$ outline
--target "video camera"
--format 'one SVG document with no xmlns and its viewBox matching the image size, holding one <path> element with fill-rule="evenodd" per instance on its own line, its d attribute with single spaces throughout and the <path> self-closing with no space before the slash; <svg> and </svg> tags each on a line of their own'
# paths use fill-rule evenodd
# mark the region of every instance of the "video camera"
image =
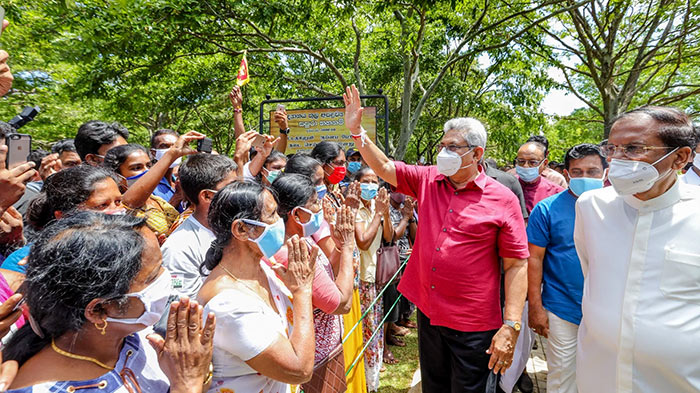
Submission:
<svg viewBox="0 0 700 393">
<path fill-rule="evenodd" d="M 36 107 L 26 106 L 19 115 L 16 116 L 8 122 L 15 130 L 17 130 L 25 125 L 30 122 L 34 120 L 35 116 L 40 112 L 40 108 Z"/>
</svg>

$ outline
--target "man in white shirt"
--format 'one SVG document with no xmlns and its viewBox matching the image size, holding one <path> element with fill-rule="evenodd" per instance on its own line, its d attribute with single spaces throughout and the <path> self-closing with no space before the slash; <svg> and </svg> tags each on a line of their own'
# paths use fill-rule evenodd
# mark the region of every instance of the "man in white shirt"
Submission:
<svg viewBox="0 0 700 393">
<path fill-rule="evenodd" d="M 210 204 L 216 192 L 228 184 L 236 180 L 236 173 L 237 165 L 228 157 L 203 153 L 199 153 L 188 158 L 181 166 L 179 172 L 180 183 L 185 196 L 194 205 L 194 213 L 183 222 L 168 238 L 161 248 L 163 256 L 163 264 L 169 271 L 172 277 L 173 288 L 180 294 L 191 298 L 195 298 L 203 282 L 202 276 L 199 269 L 205 258 L 211 243 L 215 238 L 214 234 L 209 228 L 207 217 Z"/>
<path fill-rule="evenodd" d="M 695 144 L 692 124 L 685 113 L 671 108 L 645 107 L 623 114 L 613 122 L 608 144 L 603 147 L 610 163 L 609 178 L 613 186 L 585 193 L 577 200 L 574 238 L 584 277 L 582 306 L 583 316 L 578 335 L 577 360 L 577 384 L 580 393 L 633 392 L 696 392 L 700 390 L 700 267 L 700 194 L 678 179 L 676 172 L 688 162 Z"/>
<path fill-rule="evenodd" d="M 692 161 L 693 165 L 685 174 L 680 177 L 681 181 L 688 184 L 700 186 L 700 126 L 694 126 L 695 135 L 697 144 L 695 147 L 695 153 Z"/>
</svg>

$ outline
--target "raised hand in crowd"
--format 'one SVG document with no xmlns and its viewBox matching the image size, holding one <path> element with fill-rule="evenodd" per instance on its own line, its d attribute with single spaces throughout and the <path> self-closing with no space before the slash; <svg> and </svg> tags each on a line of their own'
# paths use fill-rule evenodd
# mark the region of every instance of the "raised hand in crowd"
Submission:
<svg viewBox="0 0 700 393">
<path fill-rule="evenodd" d="M 274 116 L 274 120 L 280 128 L 280 129 L 284 130 L 288 128 L 288 120 L 287 113 L 285 108 L 279 108 L 275 111 Z"/>
<path fill-rule="evenodd" d="M 243 167 L 249 160 L 250 151 L 253 146 L 255 140 L 259 134 L 256 131 L 252 130 L 243 133 L 238 136 L 237 135 L 236 144 L 234 155 L 234 160 L 238 166 L 238 173 L 239 177 L 243 178 Z"/>
<path fill-rule="evenodd" d="M 361 125 L 363 109 L 359 93 L 356 87 L 353 85 L 347 87 L 343 97 L 345 105 L 345 124 L 352 134 L 357 135 L 361 133 Z"/>
<path fill-rule="evenodd" d="M 279 138 L 274 138 L 269 135 L 260 135 L 263 139 L 263 143 L 255 147 L 257 153 L 253 159 L 250 162 L 248 170 L 253 177 L 257 176 L 261 172 L 267 158 L 269 157 L 273 150 L 275 145 L 279 140 Z M 259 139 L 259 134 L 255 134 Z"/>
<path fill-rule="evenodd" d="M 243 100 L 242 93 L 240 87 L 236 85 L 232 89 L 228 96 L 231 103 L 235 110 L 236 109 L 240 109 L 242 106 Z"/>
<path fill-rule="evenodd" d="M 335 224 L 332 228 L 332 235 L 338 249 L 348 248 L 352 252 L 355 246 L 354 232 L 355 228 L 355 218 L 358 211 L 350 206 L 344 205 L 337 210 Z"/>
<path fill-rule="evenodd" d="M 185 134 L 180 136 L 175 144 L 168 149 L 160 160 L 159 160 L 142 176 L 124 192 L 122 199 L 122 203 L 132 209 L 137 209 L 143 206 L 148 200 L 150 196 L 166 173 L 170 168 L 171 164 L 183 156 L 197 153 L 196 149 L 190 146 L 191 142 L 205 138 L 204 134 L 194 131 L 190 131 Z"/>
<path fill-rule="evenodd" d="M 38 171 L 41 179 L 45 181 L 49 176 L 59 171 L 63 168 L 61 160 L 59 158 L 59 153 L 54 153 L 48 155 L 41 160 L 41 164 Z"/>
<path fill-rule="evenodd" d="M 275 138 L 269 135 L 263 135 L 264 139 L 264 143 L 256 147 L 256 151 L 261 154 L 265 157 L 269 156 L 274 148 L 275 144 L 278 142 L 279 138 Z"/>
<path fill-rule="evenodd" d="M 286 269 L 282 264 L 273 266 L 273 269 L 281 280 L 293 295 L 302 292 L 306 292 L 311 293 L 315 265 L 319 250 L 318 246 L 313 246 L 310 253 L 305 242 L 295 235 L 288 239 L 286 243 L 288 251 L 288 263 Z"/>
<path fill-rule="evenodd" d="M 169 150 L 175 157 L 175 159 L 185 156 L 185 155 L 196 154 L 197 150 L 191 146 L 191 142 L 198 140 L 203 139 L 207 136 L 203 134 L 196 131 L 190 131 L 185 134 L 180 136 L 174 146 L 172 146 Z M 166 152 L 166 156 L 169 154 Z"/>
<path fill-rule="evenodd" d="M 7 146 L 3 144 L 0 147 L 0 211 L 4 211 L 10 207 L 20 199 L 24 193 L 25 189 L 25 182 L 35 176 L 37 172 L 32 168 L 36 165 L 32 162 L 26 162 L 10 169 L 5 167 L 6 162 Z"/>
<path fill-rule="evenodd" d="M 13 76 L 7 62 L 9 55 L 6 51 L 0 49 L 0 96 L 4 96 L 11 89 L 13 81 Z M 3 20 L 2 25 L 2 31 L 4 31 L 9 24 L 8 20 Z"/>
<path fill-rule="evenodd" d="M 414 199 L 410 197 L 406 197 L 402 206 L 401 209 L 402 216 L 408 218 L 406 219 L 411 219 L 414 215 L 415 203 Z"/>
<path fill-rule="evenodd" d="M 0 217 L 0 244 L 19 244 L 23 243 L 23 224 L 22 215 L 13 207 L 9 207 Z"/>
<path fill-rule="evenodd" d="M 338 208 L 329 198 L 322 198 L 322 207 L 324 214 L 324 218 L 331 228 L 331 234 L 333 231 L 333 227 L 336 225 Z"/>
<path fill-rule="evenodd" d="M 378 191 L 377 195 L 375 208 L 377 213 L 382 215 L 387 219 L 389 219 L 389 215 L 390 199 L 389 193 L 386 188 L 382 187 Z"/>
<path fill-rule="evenodd" d="M 289 129 L 287 113 L 285 107 L 278 107 L 274 115 L 274 120 L 282 131 Z M 280 132 L 279 140 L 276 142 L 275 147 L 276 150 L 284 154 L 286 150 L 288 137 L 288 131 L 284 132 Z"/>
<path fill-rule="evenodd" d="M 245 133 L 245 126 L 243 121 L 242 110 L 243 99 L 241 90 L 239 86 L 235 85 L 229 94 L 229 99 L 234 109 L 234 137 L 237 139 L 243 134 Z"/>
<path fill-rule="evenodd" d="M 213 338 L 215 326 L 215 314 L 209 313 L 203 327 L 203 307 L 193 300 L 184 297 L 170 305 L 165 339 L 156 334 L 149 335 L 147 338 L 158 354 L 159 365 L 170 381 L 170 391 L 176 393 L 188 393 L 206 391 L 211 380 L 211 366 L 213 347 Z"/>
<path fill-rule="evenodd" d="M 358 181 L 354 181 L 348 185 L 347 191 L 345 195 L 345 199 L 344 204 L 354 209 L 359 209 L 361 202 L 361 186 Z"/>
</svg>

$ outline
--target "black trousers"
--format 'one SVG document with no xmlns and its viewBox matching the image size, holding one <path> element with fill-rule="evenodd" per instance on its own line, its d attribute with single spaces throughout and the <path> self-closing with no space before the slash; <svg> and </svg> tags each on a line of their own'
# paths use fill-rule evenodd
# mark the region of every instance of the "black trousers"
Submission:
<svg viewBox="0 0 700 393">
<path fill-rule="evenodd" d="M 498 379 L 488 367 L 490 356 L 486 353 L 497 330 L 481 332 L 464 332 L 440 326 L 432 326 L 428 317 L 418 309 L 417 315 L 420 367 L 423 393 L 482 393 L 490 390 L 495 389 Z"/>
<path fill-rule="evenodd" d="M 394 306 L 394 304 L 398 298 L 399 294 L 396 283 L 392 283 L 387 286 L 386 290 L 383 295 L 383 311 L 386 318 L 385 323 L 394 323 L 398 322 L 400 313 L 400 302 Z M 390 310 L 393 305 L 394 308 Z"/>
</svg>

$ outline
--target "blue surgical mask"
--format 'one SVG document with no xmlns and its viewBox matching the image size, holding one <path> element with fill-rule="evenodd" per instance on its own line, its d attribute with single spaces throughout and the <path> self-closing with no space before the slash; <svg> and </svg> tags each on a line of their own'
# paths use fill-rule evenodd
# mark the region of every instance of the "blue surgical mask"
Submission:
<svg viewBox="0 0 700 393">
<path fill-rule="evenodd" d="M 268 171 L 268 173 L 266 177 L 267 181 L 271 184 L 278 178 L 281 173 L 281 170 L 276 170 L 274 171 Z"/>
<path fill-rule="evenodd" d="M 255 243 L 266 258 L 270 259 L 280 250 L 284 243 L 285 231 L 284 221 L 280 218 L 275 224 L 268 224 L 254 220 L 242 219 L 243 222 L 249 224 L 265 228 L 264 230 L 257 238 L 252 240 Z"/>
<path fill-rule="evenodd" d="M 320 185 L 316 186 L 316 190 L 318 199 L 322 199 L 325 196 L 327 192 L 327 188 L 324 183 Z"/>
<path fill-rule="evenodd" d="M 535 167 L 530 167 L 528 168 L 516 165 L 516 173 L 523 181 L 528 182 L 532 182 L 537 179 L 540 175 L 539 171 L 540 167 L 539 166 Z"/>
<path fill-rule="evenodd" d="M 134 183 L 146 173 L 147 173 L 148 170 L 146 170 L 136 175 L 129 177 L 125 177 L 124 179 L 126 180 L 127 186 L 127 187 L 131 187 Z"/>
<path fill-rule="evenodd" d="M 300 223 L 303 228 L 303 236 L 308 237 L 318 232 L 323 222 L 323 212 L 322 210 L 317 213 L 313 213 L 313 212 L 307 209 L 302 207 L 297 208 L 311 215 L 311 217 L 309 221 L 305 223 Z"/>
<path fill-rule="evenodd" d="M 570 190 L 577 196 L 581 196 L 584 192 L 597 189 L 603 188 L 603 178 L 594 178 L 580 177 L 578 178 L 570 178 L 569 185 Z"/>
<path fill-rule="evenodd" d="M 347 167 L 348 172 L 351 173 L 355 173 L 361 169 L 361 162 L 357 161 L 353 162 L 348 162 Z"/>
<path fill-rule="evenodd" d="M 378 184 L 368 183 L 362 183 L 361 186 L 361 198 L 368 201 L 373 199 L 376 197 L 377 193 L 379 187 Z"/>
</svg>

